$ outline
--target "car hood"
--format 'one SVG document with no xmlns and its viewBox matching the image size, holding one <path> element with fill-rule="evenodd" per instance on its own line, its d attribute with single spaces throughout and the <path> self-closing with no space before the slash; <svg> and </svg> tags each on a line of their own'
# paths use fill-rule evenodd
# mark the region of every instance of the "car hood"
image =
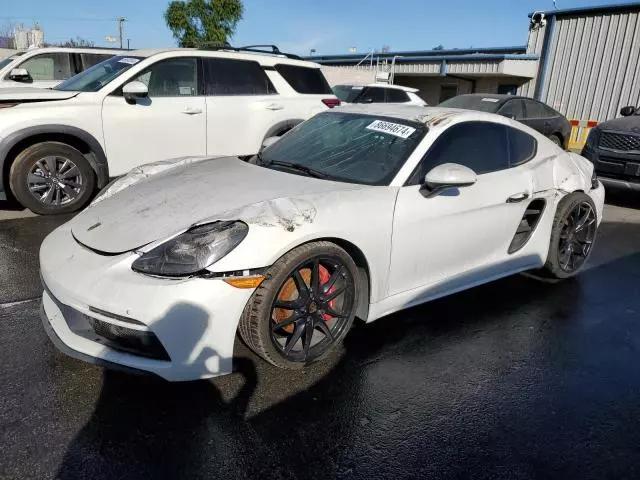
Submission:
<svg viewBox="0 0 640 480">
<path fill-rule="evenodd" d="M 23 101 L 27 102 L 40 101 L 63 100 L 71 98 L 77 95 L 80 92 L 68 91 L 61 91 L 41 88 L 21 87 L 12 88 L 0 88 L 0 102 L 17 101 Z"/>
<path fill-rule="evenodd" d="M 620 132 L 626 132 L 640 134 L 640 115 L 633 115 L 631 116 L 623 117 L 610 120 L 600 123 L 597 128 L 601 130 L 608 130 Z"/>
<path fill-rule="evenodd" d="M 250 164 L 233 157 L 221 157 L 184 164 L 152 174 L 86 209 L 71 221 L 72 233 L 76 240 L 91 249 L 110 254 L 115 254 L 133 250 L 159 240 L 163 240 L 183 231 L 196 224 L 220 220 L 243 220 L 249 223 L 268 224 L 278 224 L 286 229 L 295 229 L 299 223 L 311 221 L 315 213 L 314 207 L 298 197 L 306 195 L 341 190 L 350 190 L 366 187 L 347 183 L 329 181 L 282 172 Z"/>
</svg>

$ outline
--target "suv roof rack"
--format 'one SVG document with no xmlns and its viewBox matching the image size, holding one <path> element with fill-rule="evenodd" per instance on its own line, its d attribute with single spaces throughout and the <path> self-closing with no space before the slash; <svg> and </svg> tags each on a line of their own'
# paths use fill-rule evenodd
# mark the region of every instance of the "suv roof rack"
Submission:
<svg viewBox="0 0 640 480">
<path fill-rule="evenodd" d="M 284 57 L 297 60 L 303 60 L 300 56 L 293 54 L 282 52 L 280 50 L 276 45 L 264 44 L 266 45 L 250 45 L 239 47 L 234 47 L 227 43 L 212 43 L 208 44 L 206 43 L 199 46 L 199 49 L 204 50 L 228 50 L 238 52 L 250 52 L 285 56 Z"/>
</svg>

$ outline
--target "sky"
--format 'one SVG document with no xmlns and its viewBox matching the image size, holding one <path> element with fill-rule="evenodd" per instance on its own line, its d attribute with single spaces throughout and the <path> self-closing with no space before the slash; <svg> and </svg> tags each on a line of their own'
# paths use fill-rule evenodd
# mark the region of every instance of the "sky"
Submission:
<svg viewBox="0 0 640 480">
<path fill-rule="evenodd" d="M 392 50 L 422 50 L 442 45 L 446 48 L 457 48 L 525 45 L 527 40 L 528 24 L 527 13 L 536 10 L 550 10 L 554 8 L 552 0 L 251 0 L 244 0 L 245 13 L 231 42 L 232 45 L 261 44 L 276 44 L 284 51 L 306 55 L 314 48 L 317 55 L 349 53 L 351 47 L 361 54 L 387 45 Z M 163 14 L 169 2 L 165 0 L 58 0 L 32 0 L 19 2 L 15 0 L 0 0 L 0 26 L 10 22 L 31 25 L 37 20 L 45 34 L 45 40 L 54 43 L 78 36 L 93 41 L 98 46 L 107 46 L 106 36 L 118 36 L 116 17 L 126 16 L 125 39 L 130 39 L 132 48 L 170 47 L 177 45 L 163 19 Z M 622 3 L 621 0 L 555 0 L 559 9 L 608 4 Z"/>
</svg>

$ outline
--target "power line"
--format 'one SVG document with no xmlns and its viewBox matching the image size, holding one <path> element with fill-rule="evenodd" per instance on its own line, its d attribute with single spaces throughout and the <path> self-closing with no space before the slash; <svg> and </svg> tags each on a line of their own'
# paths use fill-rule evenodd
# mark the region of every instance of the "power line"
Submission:
<svg viewBox="0 0 640 480">
<path fill-rule="evenodd" d="M 120 17 L 103 18 L 89 17 L 54 17 L 26 16 L 0 16 L 0 20 L 30 20 L 35 19 L 49 21 L 93 21 L 106 22 L 119 21 Z"/>
</svg>

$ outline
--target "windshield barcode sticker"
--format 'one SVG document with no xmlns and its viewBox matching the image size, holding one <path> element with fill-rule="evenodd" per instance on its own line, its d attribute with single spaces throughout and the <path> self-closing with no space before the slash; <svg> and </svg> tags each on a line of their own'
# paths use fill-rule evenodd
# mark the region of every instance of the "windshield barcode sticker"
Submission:
<svg viewBox="0 0 640 480">
<path fill-rule="evenodd" d="M 129 64 L 130 65 L 134 65 L 139 62 L 139 59 L 135 58 L 124 57 L 126 58 L 121 58 L 119 61 L 119 63 Z"/>
<path fill-rule="evenodd" d="M 416 129 L 405 125 L 389 122 L 378 120 L 376 120 L 366 127 L 367 129 L 389 134 L 402 138 L 407 138 L 414 133 Z"/>
</svg>

